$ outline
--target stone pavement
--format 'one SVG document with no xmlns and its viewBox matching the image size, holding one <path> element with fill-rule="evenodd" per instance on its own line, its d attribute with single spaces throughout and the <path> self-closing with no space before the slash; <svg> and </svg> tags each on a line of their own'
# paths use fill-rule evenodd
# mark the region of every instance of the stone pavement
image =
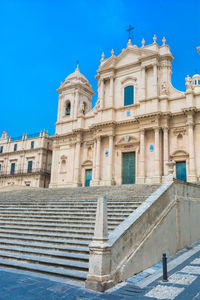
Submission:
<svg viewBox="0 0 200 300">
<path fill-rule="evenodd" d="M 190 247 L 179 252 L 168 260 L 168 266 L 169 282 L 162 282 L 162 264 L 157 264 L 111 289 L 105 293 L 99 293 L 87 290 L 81 284 L 71 281 L 50 276 L 34 274 L 30 272 L 0 268 L 0 300 L 61 300 L 85 300 L 89 299 L 96 300 L 100 299 L 115 300 L 126 300 L 130 299 L 147 300 L 157 299 L 196 300 L 200 299 L 200 242 L 197 242 Z"/>
</svg>

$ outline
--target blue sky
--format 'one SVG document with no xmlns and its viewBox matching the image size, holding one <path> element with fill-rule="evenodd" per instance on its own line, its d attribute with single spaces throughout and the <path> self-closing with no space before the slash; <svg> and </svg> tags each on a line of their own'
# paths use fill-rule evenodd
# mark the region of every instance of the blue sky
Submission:
<svg viewBox="0 0 200 300">
<path fill-rule="evenodd" d="M 56 90 L 61 82 L 75 69 L 77 60 L 79 60 L 80 69 L 92 85 L 95 92 L 97 91 L 97 82 L 95 77 L 102 51 L 108 57 L 112 48 L 115 50 L 115 54 L 119 54 L 126 45 L 127 41 L 127 34 L 126 29 L 130 23 L 135 27 L 134 34 L 134 43 L 140 47 L 143 36 L 147 44 L 152 42 L 152 38 L 155 33 L 158 38 L 157 43 L 161 44 L 162 37 L 165 36 L 174 56 L 172 80 L 174 87 L 185 91 L 185 76 L 200 72 L 200 57 L 196 50 L 196 46 L 200 46 L 200 1 L 173 0 L 142 0 L 138 1 L 132 0 L 112 0 L 102 1 L 88 0 L 84 1 L 52 0 L 0 0 L 0 86 L 1 90 L 0 99 L 1 114 L 0 119 L 0 133 L 5 129 L 11 136 L 19 136 L 24 132 L 35 133 L 46 127 L 52 135 L 55 131 L 55 125 L 57 114 L 58 94 Z M 93 102 L 97 100 L 95 94 Z"/>
</svg>

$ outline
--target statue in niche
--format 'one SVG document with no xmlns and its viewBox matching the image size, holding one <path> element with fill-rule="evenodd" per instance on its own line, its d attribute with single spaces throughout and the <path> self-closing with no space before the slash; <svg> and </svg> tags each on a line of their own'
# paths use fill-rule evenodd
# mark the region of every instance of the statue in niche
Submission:
<svg viewBox="0 0 200 300">
<path fill-rule="evenodd" d="M 80 105 L 79 109 L 79 113 L 80 115 L 84 115 L 85 113 L 85 104 L 82 102 Z"/>
</svg>

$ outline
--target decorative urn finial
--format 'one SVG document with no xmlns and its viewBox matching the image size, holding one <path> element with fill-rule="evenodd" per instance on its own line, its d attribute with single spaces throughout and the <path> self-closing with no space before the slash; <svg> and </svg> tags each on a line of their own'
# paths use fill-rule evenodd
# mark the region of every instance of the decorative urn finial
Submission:
<svg viewBox="0 0 200 300">
<path fill-rule="evenodd" d="M 144 37 L 141 42 L 142 43 L 142 47 L 144 47 L 145 43 Z"/>
<path fill-rule="evenodd" d="M 166 38 L 164 36 L 162 40 L 163 46 L 164 46 L 166 42 Z"/>
<path fill-rule="evenodd" d="M 154 33 L 153 40 L 155 44 L 157 40 L 157 37 Z"/>
</svg>

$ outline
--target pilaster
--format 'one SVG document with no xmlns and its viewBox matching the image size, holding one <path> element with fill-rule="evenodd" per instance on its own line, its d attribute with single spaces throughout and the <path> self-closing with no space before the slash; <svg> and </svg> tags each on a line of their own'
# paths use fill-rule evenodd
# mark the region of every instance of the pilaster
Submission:
<svg viewBox="0 0 200 300">
<path fill-rule="evenodd" d="M 154 173 L 153 182 L 156 183 L 160 183 L 161 179 L 161 174 L 160 174 L 161 169 L 160 162 L 160 127 L 155 127 L 154 130 L 154 145 L 155 143 L 154 152 Z"/>
<path fill-rule="evenodd" d="M 189 165 L 189 172 L 187 178 L 188 181 L 191 182 L 197 181 L 196 170 L 195 156 L 194 139 L 194 116 L 193 118 L 194 112 L 192 111 L 188 112 L 187 113 L 187 119 L 188 135 L 188 139 Z"/>
<path fill-rule="evenodd" d="M 140 131 L 140 155 L 139 166 L 140 164 L 139 173 L 139 177 L 137 179 L 137 183 L 141 183 L 139 184 L 145 183 L 145 131 L 146 130 L 142 129 Z"/>
</svg>

